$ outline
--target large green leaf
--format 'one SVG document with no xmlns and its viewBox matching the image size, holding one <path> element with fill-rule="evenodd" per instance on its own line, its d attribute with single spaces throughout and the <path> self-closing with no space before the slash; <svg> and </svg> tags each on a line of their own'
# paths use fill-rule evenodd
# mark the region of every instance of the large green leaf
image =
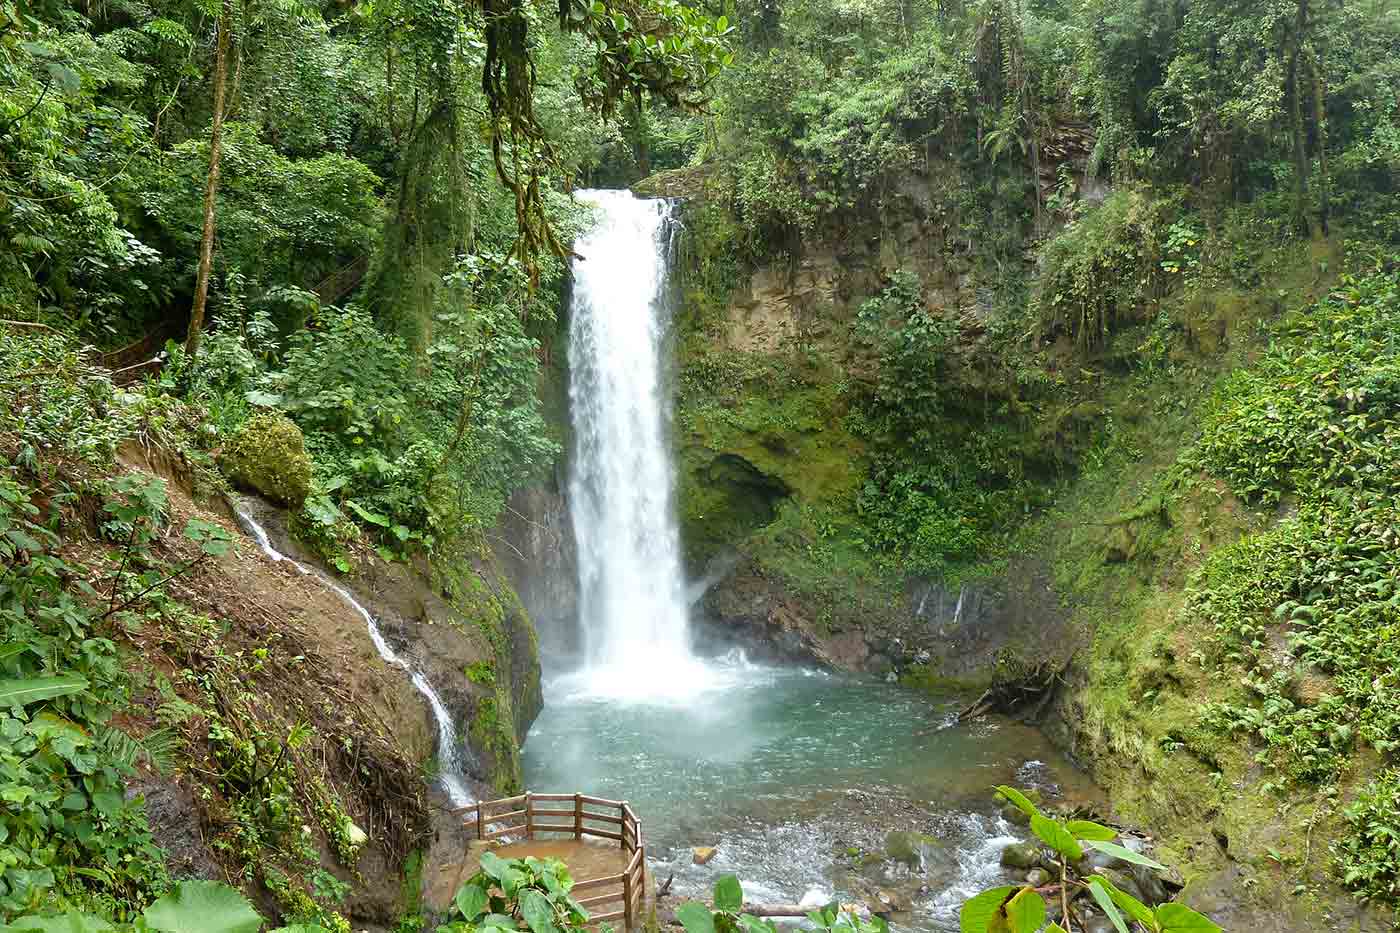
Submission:
<svg viewBox="0 0 1400 933">
<path fill-rule="evenodd" d="M 532 933 L 559 933 L 558 928 L 554 921 L 554 909 L 548 898 L 536 888 L 526 888 L 520 892 L 519 902 L 521 914 Z"/>
<path fill-rule="evenodd" d="M 741 885 L 737 877 L 731 874 L 727 874 L 720 877 L 716 882 L 714 889 L 714 905 L 716 910 L 731 912 L 737 912 L 741 910 L 743 905 L 743 894 Z"/>
<path fill-rule="evenodd" d="M 489 899 L 486 885 L 479 883 L 469 882 L 461 886 L 456 893 L 454 903 L 462 918 L 470 922 L 475 921 L 487 908 Z"/>
<path fill-rule="evenodd" d="M 1066 828 L 1079 840 L 1111 841 L 1117 837 L 1117 831 L 1113 829 L 1091 821 L 1083 820 L 1071 820 L 1066 823 Z"/>
<path fill-rule="evenodd" d="M 1089 880 L 1089 890 L 1094 899 L 1104 911 L 1110 921 L 1119 933 L 1130 933 L 1125 922 L 1108 889 L 1109 885 L 1104 879 L 1096 877 Z"/>
<path fill-rule="evenodd" d="M 988 933 L 1003 904 L 1012 896 L 1018 887 L 1008 885 L 984 891 L 964 903 L 960 912 L 960 933 Z"/>
<path fill-rule="evenodd" d="M 1155 917 L 1151 909 L 1131 895 L 1119 889 L 1105 878 L 1100 877 L 1094 882 L 1105 888 L 1113 900 L 1121 909 L 1135 920 L 1150 927 L 1155 925 Z"/>
<path fill-rule="evenodd" d="M 1000 785 L 995 788 L 996 793 L 1014 805 L 1027 815 L 1033 817 L 1039 815 L 1039 811 L 1033 802 L 1017 789 L 1006 785 Z"/>
<path fill-rule="evenodd" d="M 1124 861 L 1144 866 L 1161 871 L 1167 870 L 1165 866 L 1148 857 L 1135 852 L 1123 846 L 1114 843 L 1091 839 L 1086 839 L 1085 844 L 1097 850 L 1104 852 Z"/>
<path fill-rule="evenodd" d="M 481 870 L 491 878 L 499 882 L 510 869 L 508 863 L 494 852 L 486 851 L 481 854 L 479 865 Z"/>
<path fill-rule="evenodd" d="M 15 705 L 23 706 L 27 704 L 81 692 L 88 688 L 88 681 L 83 677 L 71 674 L 19 680 L 14 679 L 0 680 L 0 707 Z"/>
<path fill-rule="evenodd" d="M 1167 903 L 1157 907 L 1155 913 L 1156 919 L 1161 928 L 1162 933 L 1223 933 L 1222 928 L 1195 911 L 1179 903 Z"/>
<path fill-rule="evenodd" d="M 1041 896 L 1032 889 L 1028 887 L 1020 890 L 1005 906 L 1005 911 L 1011 933 L 1037 933 L 1046 921 L 1046 906 Z"/>
<path fill-rule="evenodd" d="M 1084 855 L 1082 848 L 1071 833 L 1057 820 L 1046 817 L 1037 813 L 1031 817 L 1031 829 L 1038 837 L 1054 850 L 1071 861 L 1079 861 Z"/>
<path fill-rule="evenodd" d="M 715 933 L 714 919 L 711 911 L 699 902 L 690 901 L 679 906 L 676 910 L 676 918 L 680 921 L 687 933 Z"/>
<path fill-rule="evenodd" d="M 146 909 L 143 916 L 149 928 L 167 933 L 190 933 L 197 930 L 201 933 L 258 933 L 262 925 L 262 918 L 240 892 L 226 885 L 213 881 L 192 880 L 179 883 L 173 893 L 159 899 Z"/>
</svg>

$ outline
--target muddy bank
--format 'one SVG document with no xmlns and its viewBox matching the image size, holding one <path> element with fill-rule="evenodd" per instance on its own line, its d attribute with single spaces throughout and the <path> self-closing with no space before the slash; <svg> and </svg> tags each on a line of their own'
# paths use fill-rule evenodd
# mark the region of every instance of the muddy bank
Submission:
<svg viewBox="0 0 1400 933">
<path fill-rule="evenodd" d="M 284 916 L 309 909 L 298 890 L 314 866 L 345 886 L 344 899 L 331 904 L 359 930 L 390 929 L 413 903 L 404 886 L 415 861 L 451 858 L 465 845 L 435 775 L 438 734 L 429 706 L 403 669 L 382 660 L 362 615 L 314 576 L 298 572 L 289 561 L 274 561 L 236 523 L 230 503 L 204 489 L 181 457 L 133 446 L 123 449 L 119 469 L 165 480 L 173 529 L 195 518 L 221 525 L 234 539 L 231 550 L 166 585 L 170 606 L 159 622 L 131 635 L 138 647 L 131 659 L 144 686 L 121 723 L 134 736 L 156 733 L 173 721 L 181 746 L 164 772 L 145 762 L 127 796 L 142 799 L 155 841 L 168 852 L 172 876 L 222 879 L 242 886 L 267 916 Z M 465 760 L 472 791 L 482 795 L 510 792 L 519 782 L 519 743 L 541 706 L 537 649 L 531 622 L 489 555 L 448 575 L 426 564 L 387 563 L 367 550 L 356 554 L 356 574 L 337 581 L 377 618 L 386 641 L 431 683 L 452 715 L 459 738 L 472 746 Z M 334 825 L 339 813 L 368 837 L 349 864 L 329 837 L 308 830 L 311 862 L 281 867 L 240 841 L 249 831 L 247 806 L 273 787 L 241 784 L 229 756 L 238 748 L 253 757 L 259 775 L 289 766 L 286 790 L 307 826 Z M 336 578 L 287 535 L 284 512 L 260 499 L 238 499 L 266 531 L 275 549 Z M 70 555 L 75 565 L 101 561 L 101 551 L 75 541 Z M 163 545 L 175 562 L 188 560 L 189 543 L 172 534 Z M 278 747 L 298 741 L 296 754 L 278 755 Z"/>
</svg>

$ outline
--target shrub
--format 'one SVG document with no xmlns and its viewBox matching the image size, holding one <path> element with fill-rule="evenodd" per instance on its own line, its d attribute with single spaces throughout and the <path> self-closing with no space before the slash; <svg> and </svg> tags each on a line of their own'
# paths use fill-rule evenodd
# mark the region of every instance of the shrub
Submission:
<svg viewBox="0 0 1400 933">
<path fill-rule="evenodd" d="M 1400 869 L 1395 856 L 1396 839 L 1400 837 L 1400 769 L 1390 768 L 1381 773 L 1359 793 L 1356 802 L 1343 813 L 1351 833 L 1333 846 L 1337 871 L 1345 886 L 1369 898 L 1392 904 L 1400 902 Z"/>
<path fill-rule="evenodd" d="M 1128 320 L 1161 295 L 1166 281 L 1162 264 L 1167 221 L 1174 208 L 1169 201 L 1155 199 L 1145 191 L 1130 189 L 1113 193 L 1100 206 L 1067 226 L 1044 250 L 1044 268 L 1033 302 L 1045 333 L 1068 332 L 1083 346 L 1101 345 L 1117 325 Z"/>
<path fill-rule="evenodd" d="M 311 488 L 312 467 L 310 458 L 306 452 L 301 431 L 290 419 L 278 414 L 262 413 L 249 419 L 225 447 L 220 457 L 220 464 L 226 473 L 235 483 L 256 491 L 273 500 L 298 508 L 306 500 Z"/>
<path fill-rule="evenodd" d="M 479 872 L 459 887 L 454 898 L 448 923 L 437 928 L 439 933 L 467 933 L 471 931 L 518 931 L 523 924 L 536 933 L 581 930 L 587 925 L 588 912 L 569 895 L 573 882 L 563 862 L 557 859 L 503 859 L 490 851 L 482 853 Z"/>
</svg>

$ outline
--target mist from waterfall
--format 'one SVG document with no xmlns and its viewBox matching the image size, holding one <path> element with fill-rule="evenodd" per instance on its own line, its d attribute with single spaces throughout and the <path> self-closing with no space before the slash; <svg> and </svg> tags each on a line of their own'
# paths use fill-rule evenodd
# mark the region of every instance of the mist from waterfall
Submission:
<svg viewBox="0 0 1400 933">
<path fill-rule="evenodd" d="M 665 339 L 671 307 L 669 269 L 675 223 L 670 202 L 637 198 L 627 191 L 585 191 L 578 198 L 596 206 L 596 225 L 575 244 L 569 342 L 570 398 L 575 438 L 568 497 L 578 553 L 579 617 L 585 654 L 584 677 L 591 691 L 617 695 L 664 696 L 685 688 L 686 674 L 698 665 L 690 646 L 687 597 L 674 504 L 674 472 L 669 437 L 671 402 L 665 371 Z"/>
</svg>

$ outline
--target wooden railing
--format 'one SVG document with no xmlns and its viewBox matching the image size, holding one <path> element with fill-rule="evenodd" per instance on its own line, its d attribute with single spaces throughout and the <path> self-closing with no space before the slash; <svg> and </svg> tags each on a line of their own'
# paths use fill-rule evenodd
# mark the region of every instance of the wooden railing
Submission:
<svg viewBox="0 0 1400 933">
<path fill-rule="evenodd" d="M 625 869 L 619 874 L 576 880 L 571 891 L 578 903 L 590 911 L 590 924 L 623 920 L 625 930 L 635 929 L 638 925 L 645 892 L 645 850 L 640 823 L 629 803 L 577 794 L 526 793 L 515 797 L 479 802 L 466 810 L 466 825 L 481 841 L 520 837 L 526 840 L 562 836 L 581 841 L 586 837 L 617 841 L 626 857 Z M 621 907 L 605 913 L 593 913 L 595 906 L 621 903 Z"/>
</svg>

